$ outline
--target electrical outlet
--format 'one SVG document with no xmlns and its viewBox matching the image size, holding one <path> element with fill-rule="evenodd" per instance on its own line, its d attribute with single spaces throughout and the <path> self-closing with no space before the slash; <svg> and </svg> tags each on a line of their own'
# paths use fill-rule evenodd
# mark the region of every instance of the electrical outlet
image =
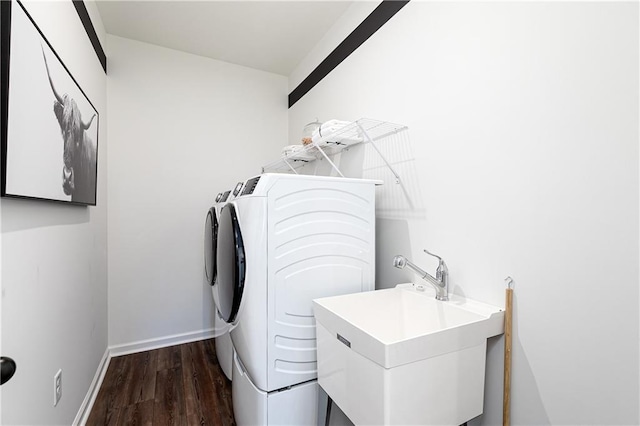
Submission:
<svg viewBox="0 0 640 426">
<path fill-rule="evenodd" d="M 54 379 L 54 407 L 58 405 L 59 402 L 62 397 L 62 369 L 59 369 L 57 373 L 55 374 Z"/>
</svg>

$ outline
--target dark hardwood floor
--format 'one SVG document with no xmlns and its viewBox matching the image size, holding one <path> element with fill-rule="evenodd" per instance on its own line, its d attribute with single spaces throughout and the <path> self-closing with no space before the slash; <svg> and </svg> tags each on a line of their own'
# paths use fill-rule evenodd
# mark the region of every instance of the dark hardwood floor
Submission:
<svg viewBox="0 0 640 426">
<path fill-rule="evenodd" d="M 86 425 L 235 425 L 231 397 L 231 382 L 224 376 L 216 357 L 214 339 L 207 340 L 112 358 Z"/>
</svg>

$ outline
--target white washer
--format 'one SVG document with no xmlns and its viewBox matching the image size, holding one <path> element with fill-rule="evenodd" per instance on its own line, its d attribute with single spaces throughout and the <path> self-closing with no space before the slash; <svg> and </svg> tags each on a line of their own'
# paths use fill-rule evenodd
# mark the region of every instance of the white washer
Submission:
<svg viewBox="0 0 640 426">
<path fill-rule="evenodd" d="M 315 325 L 312 309 L 312 300 L 321 297 L 374 290 L 375 270 L 375 181 L 369 180 L 314 176 L 265 174 L 247 181 L 241 193 L 220 210 L 217 254 L 220 312 L 223 319 L 232 325 L 231 336 L 236 353 L 234 357 L 232 394 L 236 424 L 316 424 L 317 411 L 317 380 Z"/>
<path fill-rule="evenodd" d="M 216 284 L 217 278 L 217 239 L 219 223 L 219 214 L 221 209 L 230 197 L 231 190 L 217 195 L 214 204 L 207 213 L 205 225 L 205 239 L 204 246 L 205 258 L 205 276 L 211 287 L 215 306 L 214 331 L 217 358 L 223 372 L 228 379 L 232 379 L 233 346 L 231 340 L 229 332 L 229 324 L 223 320 L 219 312 L 217 292 L 218 288 Z"/>
</svg>

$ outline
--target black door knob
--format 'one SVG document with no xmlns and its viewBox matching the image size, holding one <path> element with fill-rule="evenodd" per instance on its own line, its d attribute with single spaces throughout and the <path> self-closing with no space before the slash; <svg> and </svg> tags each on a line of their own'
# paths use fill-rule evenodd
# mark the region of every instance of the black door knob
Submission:
<svg viewBox="0 0 640 426">
<path fill-rule="evenodd" d="M 0 357 L 0 385 L 4 384 L 12 378 L 16 370 L 16 365 L 15 361 L 11 358 L 7 357 Z"/>
</svg>

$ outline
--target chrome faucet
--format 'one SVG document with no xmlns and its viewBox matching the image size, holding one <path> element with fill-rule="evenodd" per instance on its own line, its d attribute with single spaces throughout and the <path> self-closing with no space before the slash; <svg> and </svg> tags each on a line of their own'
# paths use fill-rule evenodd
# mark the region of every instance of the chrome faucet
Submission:
<svg viewBox="0 0 640 426">
<path fill-rule="evenodd" d="M 423 279 L 431 284 L 436 290 L 436 300 L 448 301 L 448 279 L 449 275 L 447 266 L 443 259 L 436 255 L 425 250 L 423 251 L 427 254 L 437 258 L 439 262 L 436 272 L 436 276 L 435 278 L 427 272 L 418 267 L 403 256 L 399 255 L 395 256 L 393 260 L 393 265 L 397 268 L 402 269 L 407 266 L 420 276 Z"/>
</svg>

